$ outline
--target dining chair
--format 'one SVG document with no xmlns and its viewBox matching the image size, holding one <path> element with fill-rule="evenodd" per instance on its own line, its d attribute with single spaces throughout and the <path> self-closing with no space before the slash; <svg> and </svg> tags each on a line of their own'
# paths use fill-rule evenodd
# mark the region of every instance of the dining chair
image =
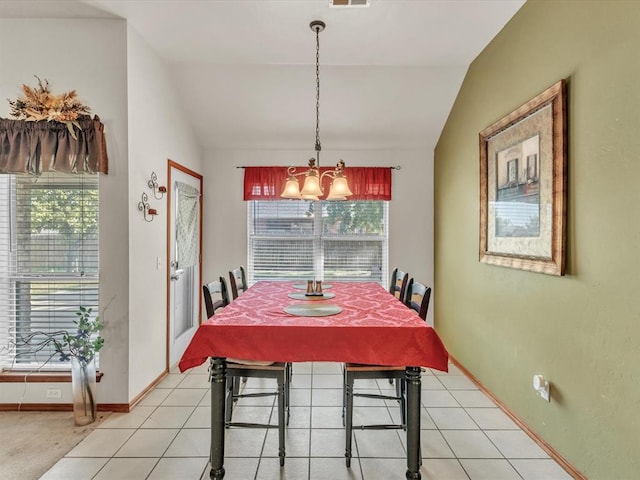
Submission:
<svg viewBox="0 0 640 480">
<path fill-rule="evenodd" d="M 409 274 L 400 270 L 397 268 L 395 268 L 392 273 L 389 290 L 389 292 L 403 302 L 405 301 L 406 289 L 409 277 Z"/>
<path fill-rule="evenodd" d="M 352 441 L 353 429 L 406 429 L 407 416 L 405 366 L 388 366 L 345 363 L 343 370 L 344 379 L 343 394 L 343 419 L 346 437 L 345 450 L 346 466 L 350 467 L 351 463 Z M 386 400 L 394 400 L 399 402 L 400 412 L 400 422 L 396 424 L 353 425 L 353 409 L 355 397 L 359 397 Z M 408 282 L 406 296 L 401 298 L 407 307 L 413 309 L 425 321 L 432 289 L 412 279 Z M 395 395 L 364 393 L 354 391 L 354 382 L 363 379 L 373 380 L 382 379 L 387 379 L 391 382 L 395 381 Z"/>
<path fill-rule="evenodd" d="M 230 303 L 227 286 L 224 277 L 220 276 L 218 281 L 216 281 L 203 285 L 203 293 L 207 318 L 209 318 L 214 315 L 215 311 L 226 306 Z M 214 302 L 213 298 L 218 298 Z"/>
<path fill-rule="evenodd" d="M 245 270 L 243 266 L 239 267 L 229 272 L 230 285 L 232 297 L 232 300 L 234 300 L 242 293 L 247 290 L 248 286 L 247 284 Z"/>
<path fill-rule="evenodd" d="M 278 428 L 279 449 L 278 453 L 281 467 L 285 462 L 285 426 L 289 424 L 290 411 L 289 406 L 291 372 L 291 363 L 262 361 L 227 358 L 225 397 L 225 427 L 264 428 Z M 245 422 L 234 422 L 232 418 L 234 409 L 238 400 L 245 398 L 273 396 L 277 397 L 278 424 L 268 424 Z M 203 294 L 208 318 L 215 320 L 215 311 L 229 304 L 229 300 L 224 279 L 222 276 L 219 280 L 203 285 Z M 276 391 L 249 393 L 242 392 L 239 385 L 246 382 L 250 378 L 271 378 L 276 380 L 277 384 Z M 221 299 L 214 302 L 210 294 L 219 291 Z"/>
</svg>

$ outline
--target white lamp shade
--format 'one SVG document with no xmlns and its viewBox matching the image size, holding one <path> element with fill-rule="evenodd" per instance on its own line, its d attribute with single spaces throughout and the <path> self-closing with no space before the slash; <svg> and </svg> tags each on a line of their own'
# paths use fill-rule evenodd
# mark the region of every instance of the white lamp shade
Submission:
<svg viewBox="0 0 640 480">
<path fill-rule="evenodd" d="M 302 189 L 300 193 L 303 199 L 312 200 L 318 200 L 319 195 L 322 195 L 322 191 L 320 188 L 319 179 L 316 174 L 309 174 L 305 177 L 305 181 Z"/>
<path fill-rule="evenodd" d="M 294 199 L 298 199 L 302 198 L 297 179 L 294 177 L 290 177 L 286 182 L 285 186 L 281 195 L 282 198 Z"/>
<path fill-rule="evenodd" d="M 328 198 L 326 199 L 330 199 L 329 197 L 347 197 L 353 195 L 353 194 L 348 185 L 347 180 L 344 176 L 340 175 L 335 177 L 332 181 Z"/>
</svg>

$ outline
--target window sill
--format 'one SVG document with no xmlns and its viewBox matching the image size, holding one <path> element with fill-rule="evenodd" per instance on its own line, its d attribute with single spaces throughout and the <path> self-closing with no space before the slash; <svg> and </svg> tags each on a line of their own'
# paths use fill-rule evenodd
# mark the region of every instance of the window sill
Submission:
<svg viewBox="0 0 640 480">
<path fill-rule="evenodd" d="M 16 371 L 0 372 L 0 383 L 20 382 L 21 383 L 71 383 L 71 375 L 69 371 L 33 372 Z M 100 382 L 103 375 L 103 372 L 96 372 L 96 381 Z"/>
</svg>

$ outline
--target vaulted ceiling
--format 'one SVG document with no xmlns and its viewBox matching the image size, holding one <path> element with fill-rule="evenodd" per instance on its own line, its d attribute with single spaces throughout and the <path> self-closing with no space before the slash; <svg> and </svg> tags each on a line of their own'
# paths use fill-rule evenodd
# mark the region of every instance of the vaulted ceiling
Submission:
<svg viewBox="0 0 640 480">
<path fill-rule="evenodd" d="M 0 4 L 0 17 L 108 18 L 121 16 L 166 62 L 179 99 L 191 120 L 199 142 L 203 148 L 242 148 L 313 149 L 315 134 L 315 34 L 308 26 L 312 20 L 323 20 L 327 26 L 320 36 L 320 133 L 324 149 L 433 148 L 439 136 L 469 65 L 523 4 L 525 0 L 372 0 L 369 7 L 332 7 L 329 0 L 40 0 L 3 0 Z"/>
</svg>

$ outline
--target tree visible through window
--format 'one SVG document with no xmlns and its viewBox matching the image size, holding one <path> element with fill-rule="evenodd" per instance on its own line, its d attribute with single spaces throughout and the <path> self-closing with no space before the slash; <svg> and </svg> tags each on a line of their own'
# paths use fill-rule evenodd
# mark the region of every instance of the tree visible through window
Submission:
<svg viewBox="0 0 640 480">
<path fill-rule="evenodd" d="M 329 202 L 325 201 L 299 201 L 284 200 L 280 201 L 249 201 L 248 220 L 248 281 L 293 279 L 304 280 L 315 277 L 330 280 L 374 281 L 383 284 L 387 276 L 388 252 L 388 202 L 382 201 Z"/>
</svg>

